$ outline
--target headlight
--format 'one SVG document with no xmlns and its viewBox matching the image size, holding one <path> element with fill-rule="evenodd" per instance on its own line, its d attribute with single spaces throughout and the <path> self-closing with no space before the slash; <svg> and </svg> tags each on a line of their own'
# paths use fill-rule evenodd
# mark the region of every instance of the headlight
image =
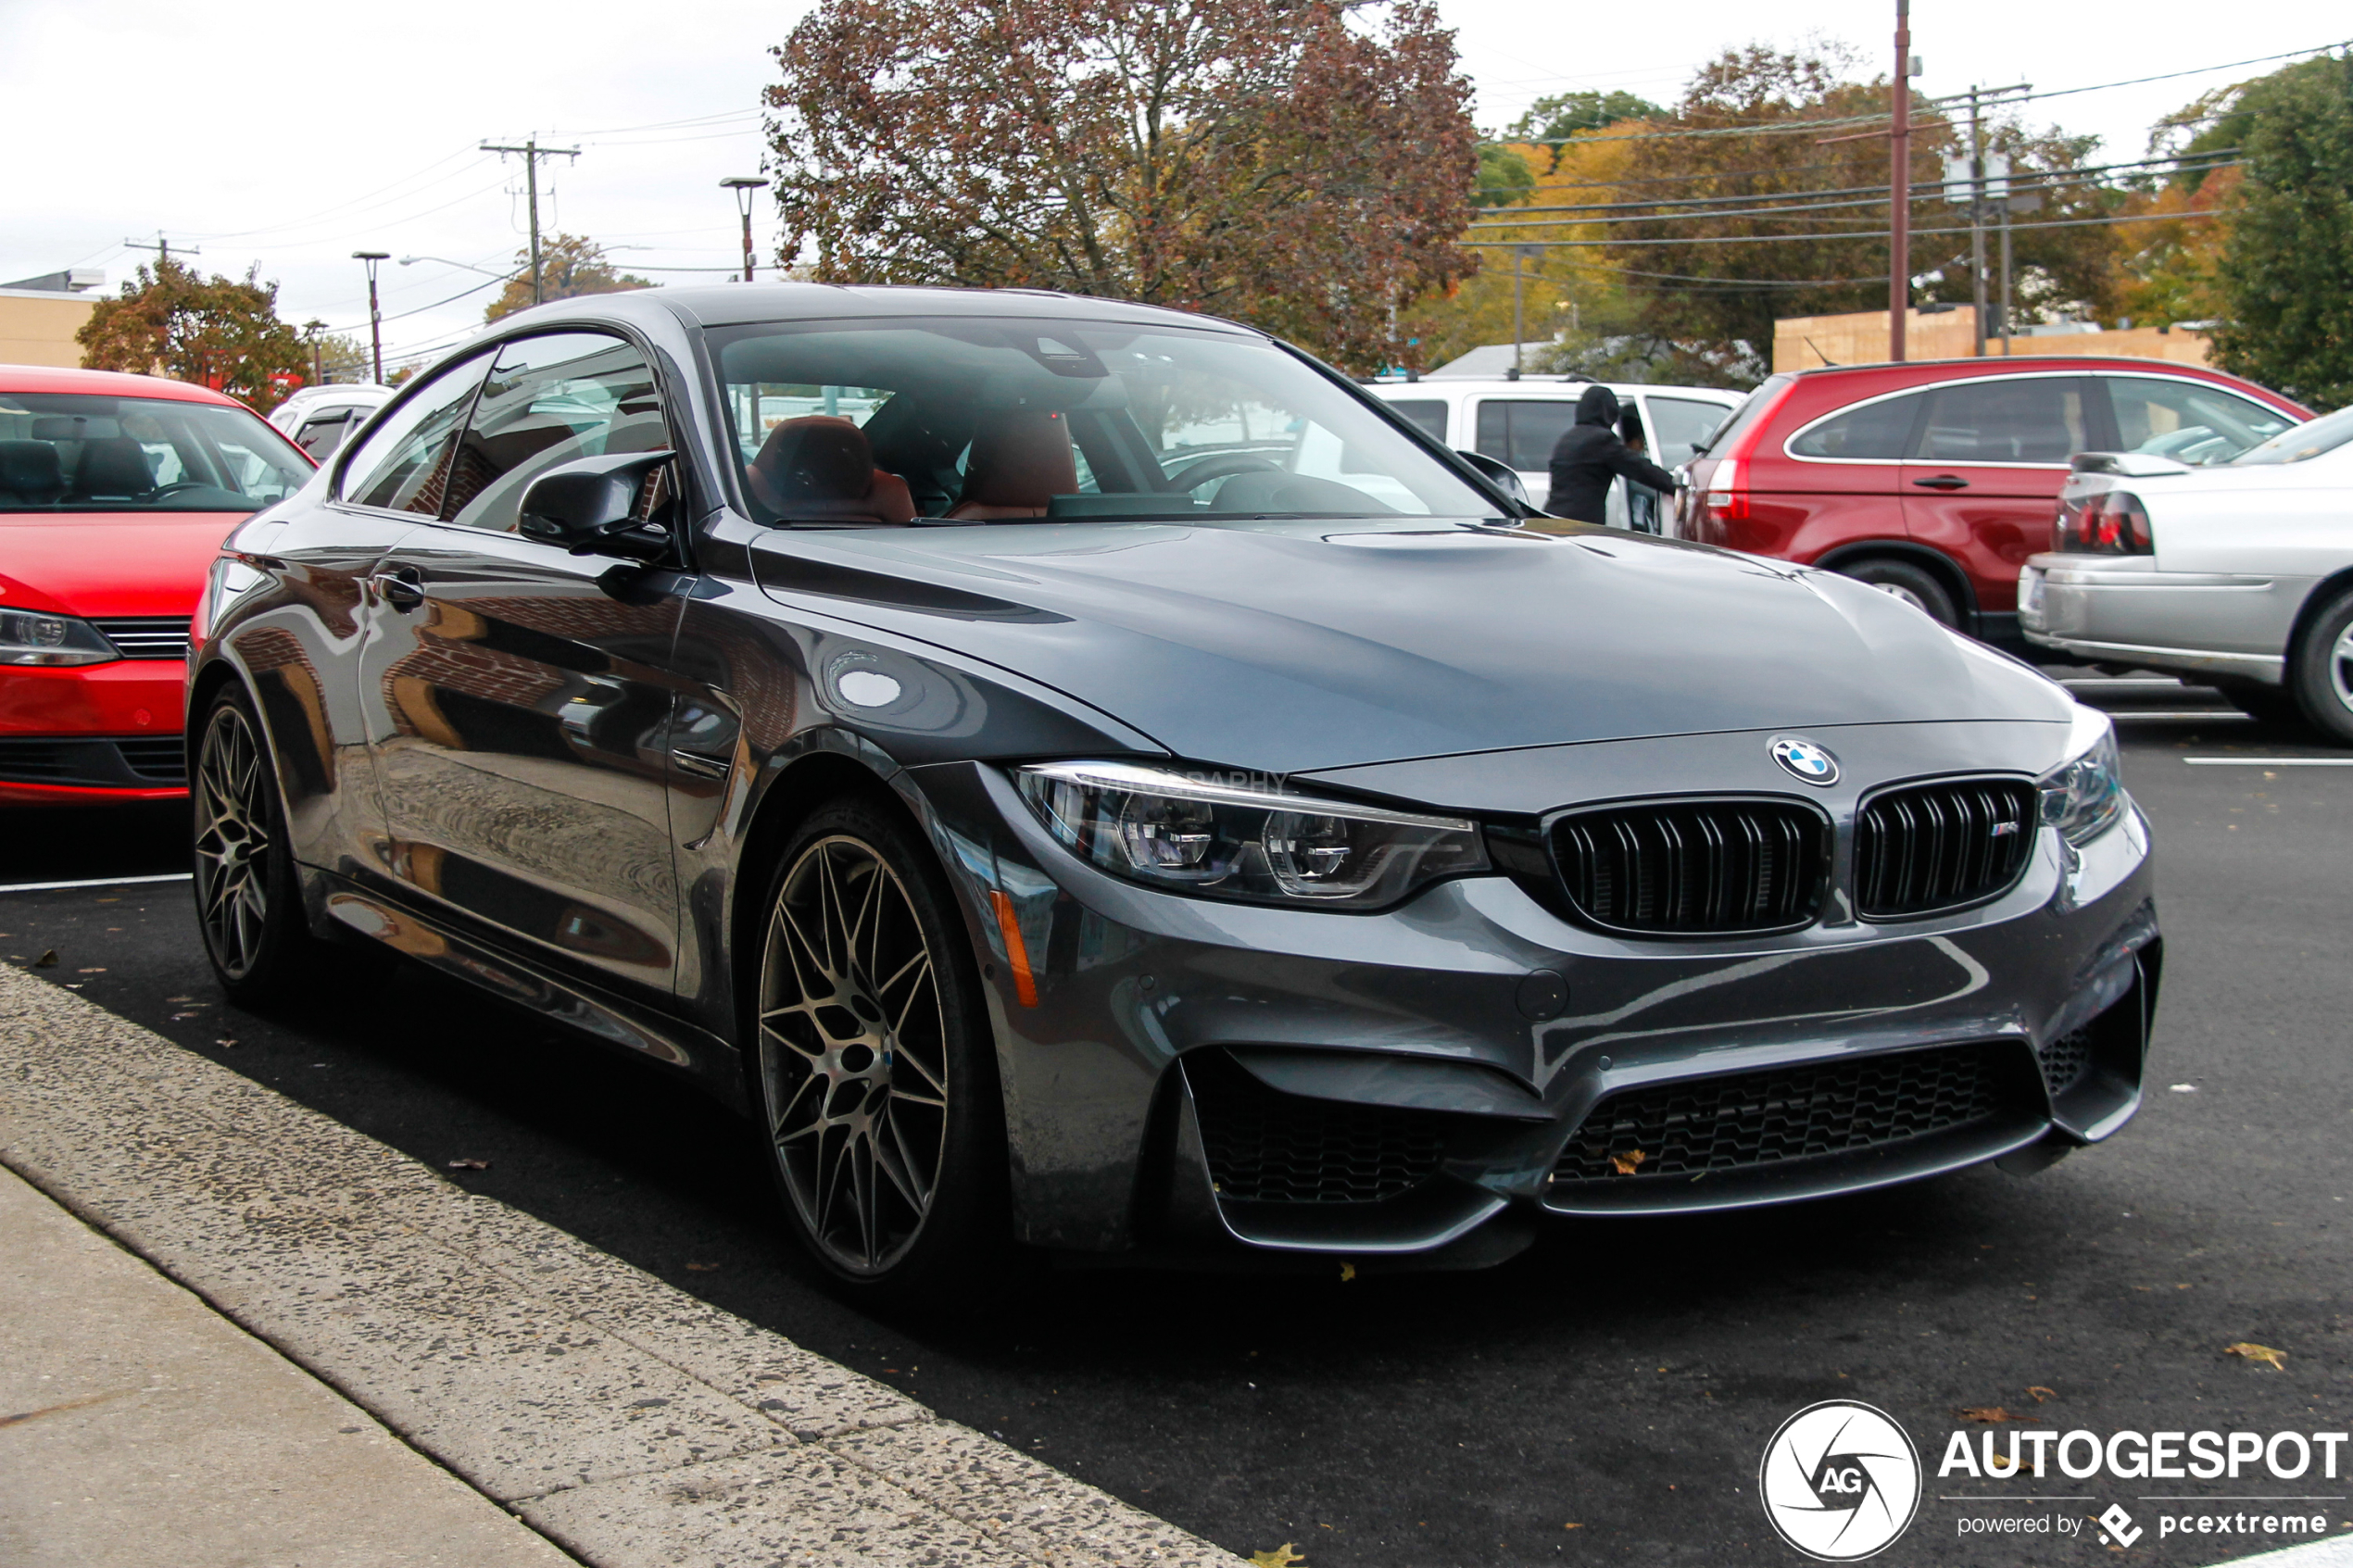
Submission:
<svg viewBox="0 0 2353 1568">
<path fill-rule="evenodd" d="M 2082 845 L 2104 831 L 2120 816 L 2128 800 L 2120 780 L 2120 760 L 2111 721 L 2105 713 L 2079 706 L 2070 737 L 2070 760 L 2040 780 L 2043 822 L 2057 827 L 2070 844 Z"/>
<path fill-rule="evenodd" d="M 1434 880 L 1489 869 L 1478 829 L 1473 822 L 1305 797 L 1248 784 L 1121 763 L 1055 763 L 1021 768 L 1015 775 L 1019 790 L 1059 842 L 1107 872 L 1162 889 L 1230 899 L 1366 909 L 1390 905 Z"/>
<path fill-rule="evenodd" d="M 0 665 L 65 666 L 92 664 L 118 659 L 120 655 L 95 627 L 75 618 L 22 610 L 0 610 Z"/>
</svg>

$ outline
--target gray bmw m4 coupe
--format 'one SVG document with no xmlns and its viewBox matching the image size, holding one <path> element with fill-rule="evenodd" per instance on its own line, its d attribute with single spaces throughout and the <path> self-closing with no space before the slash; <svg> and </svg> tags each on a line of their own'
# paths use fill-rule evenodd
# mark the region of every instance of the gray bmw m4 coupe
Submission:
<svg viewBox="0 0 2353 1568">
<path fill-rule="evenodd" d="M 751 1119 L 799 1239 L 846 1283 L 881 1294 L 960 1290 L 978 1269 L 1044 1252 L 1172 1263 L 1469 1268 L 1510 1257 L 1554 1214 L 1628 1217 L 1778 1203 L 1909 1181 L 1990 1160 L 2023 1173 L 2114 1133 L 2136 1110 L 2161 963 L 2145 821 L 2121 786 L 2110 725 L 2034 672 L 1843 576 L 1550 518 L 1327 369 L 1251 329 L 1157 308 L 1052 295 L 774 284 L 599 295 L 519 313 L 403 390 L 299 492 L 240 527 L 215 563 L 195 631 L 188 695 L 197 893 L 208 950 L 231 995 L 249 1003 L 313 978 L 339 942 L 377 943 L 697 1081 Z"/>
</svg>

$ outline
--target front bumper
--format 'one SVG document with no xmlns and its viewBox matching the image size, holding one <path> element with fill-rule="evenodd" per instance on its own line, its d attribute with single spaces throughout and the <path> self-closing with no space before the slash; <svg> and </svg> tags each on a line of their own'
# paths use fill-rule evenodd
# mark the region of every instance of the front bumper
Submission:
<svg viewBox="0 0 2353 1568">
<path fill-rule="evenodd" d="M 1541 1213 L 1624 1214 L 1744 1207 L 1875 1187 L 2001 1158 L 2037 1163 L 2110 1135 L 2136 1110 L 2161 950 L 2150 891 L 2147 826 L 2137 811 L 2078 852 L 2045 829 L 2021 880 L 1989 905 L 1903 925 L 1823 924 L 1784 936 L 1731 941 L 1626 940 L 1565 922 L 1500 875 L 1451 881 L 1380 915 L 1330 914 L 1177 897 L 1120 882 L 1062 852 L 996 770 L 951 763 L 914 771 L 979 947 L 1000 1048 L 1018 1229 L 1027 1242 L 1070 1251 L 1346 1258 L 1418 1266 L 1478 1265 L 1517 1249 Z"/>
<path fill-rule="evenodd" d="M 177 659 L 126 659 L 84 667 L 0 667 L 0 804 L 82 805 L 175 799 L 186 795 L 182 731 L 184 662 Z"/>
<path fill-rule="evenodd" d="M 2049 555 L 2035 556 L 2020 571 L 2020 626 L 2029 641 L 2089 662 L 2149 668 L 2196 675 L 2221 675 L 2276 684 L 2283 681 L 2284 646 L 2310 580 L 2232 574 L 2159 571 L 2154 558 Z"/>
</svg>

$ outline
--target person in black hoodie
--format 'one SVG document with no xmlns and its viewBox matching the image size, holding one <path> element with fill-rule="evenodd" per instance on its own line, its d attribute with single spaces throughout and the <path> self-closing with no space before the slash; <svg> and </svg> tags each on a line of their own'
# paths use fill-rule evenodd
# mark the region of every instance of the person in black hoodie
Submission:
<svg viewBox="0 0 2353 1568">
<path fill-rule="evenodd" d="M 1560 437 L 1550 457 L 1550 491 L 1544 509 L 1553 516 L 1597 523 L 1604 521 L 1606 497 L 1612 479 L 1621 476 L 1667 493 L 1679 488 L 1674 475 L 1630 450 L 1615 430 L 1621 411 L 1617 397 L 1606 385 L 1595 384 L 1587 387 L 1579 398 L 1575 423 Z"/>
</svg>

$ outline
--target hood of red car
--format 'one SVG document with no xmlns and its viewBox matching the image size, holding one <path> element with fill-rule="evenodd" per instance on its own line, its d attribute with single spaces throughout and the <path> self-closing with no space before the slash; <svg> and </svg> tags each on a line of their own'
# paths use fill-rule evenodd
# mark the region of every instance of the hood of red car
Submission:
<svg viewBox="0 0 2353 1568">
<path fill-rule="evenodd" d="M 192 616 L 211 563 L 226 535 L 246 519 L 244 513 L 130 515 L 100 513 L 0 513 L 0 607 L 91 617 Z"/>
</svg>

